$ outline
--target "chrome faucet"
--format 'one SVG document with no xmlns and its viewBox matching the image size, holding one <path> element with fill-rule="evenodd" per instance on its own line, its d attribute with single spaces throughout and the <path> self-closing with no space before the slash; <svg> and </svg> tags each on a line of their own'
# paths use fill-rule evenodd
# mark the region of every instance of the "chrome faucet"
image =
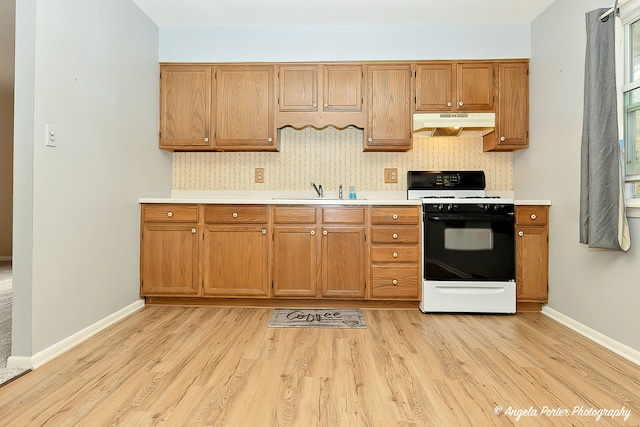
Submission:
<svg viewBox="0 0 640 427">
<path fill-rule="evenodd" d="M 322 185 L 316 186 L 316 185 L 313 181 L 311 184 L 314 188 L 320 198 L 324 197 L 323 196 L 323 190 Z"/>
</svg>

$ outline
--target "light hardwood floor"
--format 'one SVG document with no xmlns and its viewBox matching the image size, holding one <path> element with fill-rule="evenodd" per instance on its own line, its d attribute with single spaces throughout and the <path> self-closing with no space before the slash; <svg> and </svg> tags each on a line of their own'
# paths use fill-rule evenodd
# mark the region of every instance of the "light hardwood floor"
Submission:
<svg viewBox="0 0 640 427">
<path fill-rule="evenodd" d="M 194 425 L 237 426 L 522 426 L 640 425 L 640 368 L 538 313 L 510 315 L 425 315 L 416 310 L 364 310 L 368 329 L 267 329 L 271 308 L 169 307 L 147 307 L 40 368 L 0 388 L 0 426 L 101 426 Z M 630 409 L 629 419 L 570 415 L 576 406 L 586 409 Z M 569 416 L 524 416 L 517 421 L 515 414 L 504 416 L 506 409 L 543 411 L 543 407 L 569 409 Z M 500 415 L 493 414 L 497 406 L 504 408 Z"/>
</svg>

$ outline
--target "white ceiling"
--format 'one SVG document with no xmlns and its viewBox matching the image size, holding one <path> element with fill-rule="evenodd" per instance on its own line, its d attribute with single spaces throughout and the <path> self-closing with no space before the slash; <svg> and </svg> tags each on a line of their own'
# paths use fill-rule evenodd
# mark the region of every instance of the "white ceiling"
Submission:
<svg viewBox="0 0 640 427">
<path fill-rule="evenodd" d="M 357 26 L 459 24 L 467 25 L 522 24 L 530 23 L 555 0 L 131 0 L 160 27 L 219 26 Z M 0 94 L 13 92 L 14 61 L 5 59 L 14 57 L 14 20 L 15 0 L 0 0 Z"/>
<path fill-rule="evenodd" d="M 555 0 L 132 0 L 160 27 L 223 26 L 355 26 L 445 24 L 529 24 Z"/>
</svg>

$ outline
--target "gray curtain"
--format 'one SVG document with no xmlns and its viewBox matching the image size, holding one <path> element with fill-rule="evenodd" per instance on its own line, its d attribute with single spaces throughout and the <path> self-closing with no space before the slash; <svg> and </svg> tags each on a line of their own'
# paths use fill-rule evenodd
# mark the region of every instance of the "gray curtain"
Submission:
<svg viewBox="0 0 640 427">
<path fill-rule="evenodd" d="M 615 60 L 615 14 L 611 14 L 605 22 L 601 21 L 599 17 L 609 9 L 603 8 L 586 13 L 587 42 L 586 47 L 583 127 L 581 151 L 580 232 L 580 242 L 596 248 L 628 250 L 630 245 L 628 227 L 625 214 L 621 162 L 622 149 L 619 144 Z"/>
</svg>

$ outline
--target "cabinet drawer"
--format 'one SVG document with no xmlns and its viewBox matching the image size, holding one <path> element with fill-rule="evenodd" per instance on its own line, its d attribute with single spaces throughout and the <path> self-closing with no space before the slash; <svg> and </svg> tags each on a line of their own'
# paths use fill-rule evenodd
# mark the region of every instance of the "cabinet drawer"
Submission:
<svg viewBox="0 0 640 427">
<path fill-rule="evenodd" d="M 371 230 L 371 240 L 373 244 L 380 243 L 418 243 L 419 235 L 419 229 L 416 227 L 406 227 L 406 228 L 387 226 L 373 226 Z"/>
<path fill-rule="evenodd" d="M 537 225 L 544 226 L 548 224 L 548 206 L 516 206 L 515 209 L 516 221 L 516 225 L 520 225 L 527 226 Z"/>
<path fill-rule="evenodd" d="M 239 205 L 217 205 L 215 206 L 205 206 L 205 223 L 211 224 L 234 223 L 267 223 L 267 206 Z"/>
<path fill-rule="evenodd" d="M 418 224 L 420 219 L 419 216 L 419 207 L 376 207 L 372 208 L 372 215 L 371 220 L 372 224 Z"/>
<path fill-rule="evenodd" d="M 371 247 L 371 262 L 373 263 L 418 262 L 420 259 L 420 252 L 418 247 L 383 246 L 385 247 Z"/>
<path fill-rule="evenodd" d="M 143 205 L 143 222 L 198 222 L 198 205 L 184 205 L 162 204 L 155 205 Z"/>
<path fill-rule="evenodd" d="M 322 215 L 322 222 L 326 224 L 364 224 L 365 214 L 365 208 L 358 208 L 338 207 L 336 208 L 323 208 Z"/>
<path fill-rule="evenodd" d="M 274 207 L 274 223 L 279 224 L 315 224 L 316 220 L 316 209 L 312 207 Z"/>
<path fill-rule="evenodd" d="M 388 267 L 374 266 L 371 267 L 371 282 L 372 284 L 371 297 L 375 299 L 419 299 L 419 285 L 420 281 L 418 265 L 413 265 Z"/>
</svg>

